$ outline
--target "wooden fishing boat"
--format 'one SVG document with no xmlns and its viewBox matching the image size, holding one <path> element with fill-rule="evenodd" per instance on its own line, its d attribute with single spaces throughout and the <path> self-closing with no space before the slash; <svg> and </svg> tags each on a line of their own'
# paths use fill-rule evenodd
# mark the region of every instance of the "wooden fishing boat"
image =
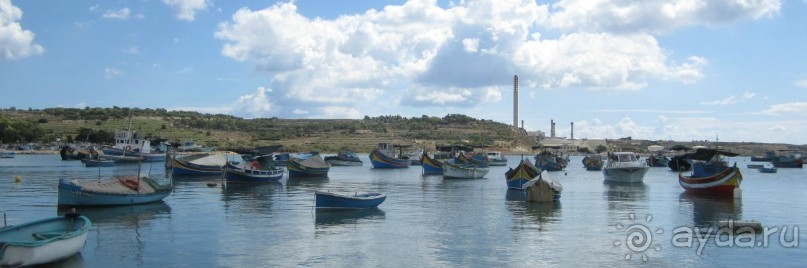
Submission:
<svg viewBox="0 0 807 268">
<path fill-rule="evenodd" d="M 535 155 L 535 165 L 542 170 L 549 171 L 561 171 L 565 169 L 568 164 L 568 156 L 564 158 L 564 157 L 558 155 L 557 153 L 545 150 Z M 548 147 L 557 150 L 559 147 Z M 534 149 L 541 148 L 539 147 L 535 147 Z"/>
<path fill-rule="evenodd" d="M 589 171 L 601 171 L 604 165 L 604 162 L 601 155 L 597 154 L 592 154 L 594 155 L 589 155 L 585 156 L 582 160 L 582 164 L 583 164 L 585 169 Z"/>
<path fill-rule="evenodd" d="M 344 151 L 334 156 L 328 156 L 324 158 L 325 162 L 332 166 L 362 166 L 363 164 L 360 158 L 354 153 L 350 151 Z"/>
<path fill-rule="evenodd" d="M 320 191 L 315 191 L 316 200 L 314 205 L 318 209 L 362 209 L 375 208 L 385 201 L 387 195 L 379 193 L 360 193 L 358 192 L 350 194 L 342 194 Z"/>
<path fill-rule="evenodd" d="M 670 148 L 671 151 L 676 151 L 677 155 L 673 156 L 668 163 L 668 167 L 673 171 L 677 172 L 690 171 L 692 170 L 692 161 L 690 158 L 692 154 L 688 153 L 680 153 L 691 149 L 687 147 L 682 145 L 675 145 Z"/>
<path fill-rule="evenodd" d="M 424 152 L 422 157 L 421 158 L 421 165 L 423 169 L 423 173 L 426 174 L 442 174 L 443 172 L 442 162 L 439 161 L 429 156 L 427 152 Z"/>
<path fill-rule="evenodd" d="M 560 200 L 562 189 L 562 185 L 551 177 L 548 171 L 542 171 L 538 177 L 532 179 L 523 185 L 523 188 L 527 195 L 526 197 L 527 201 L 536 202 L 554 202 Z"/>
<path fill-rule="evenodd" d="M 541 174 L 541 170 L 539 168 L 535 167 L 529 159 L 523 159 L 516 168 L 512 168 L 508 170 L 505 174 L 506 183 L 508 188 L 511 189 L 521 190 L 526 183 Z"/>
<path fill-rule="evenodd" d="M 648 172 L 649 168 L 645 163 L 639 160 L 635 153 L 631 152 L 616 152 L 614 153 L 609 153 L 606 164 L 603 169 L 603 173 L 605 181 L 616 182 L 627 182 L 629 183 L 642 182 L 645 175 Z"/>
<path fill-rule="evenodd" d="M 455 158 L 444 161 L 442 166 L 443 170 L 443 177 L 446 178 L 473 179 L 482 178 L 489 173 L 489 168 L 487 165 L 483 165 L 470 161 L 461 154 L 456 158 Z"/>
<path fill-rule="evenodd" d="M 100 159 L 82 159 L 81 161 L 84 165 L 86 167 L 107 167 L 114 166 L 115 162 L 114 160 Z"/>
<path fill-rule="evenodd" d="M 267 155 L 258 157 L 253 160 L 240 165 L 235 165 L 229 162 L 224 169 L 225 178 L 228 183 L 256 183 L 278 181 L 283 178 L 284 170 L 275 166 L 275 164 L 272 159 L 272 155 Z"/>
<path fill-rule="evenodd" d="M 221 175 L 223 171 L 223 167 L 226 165 L 227 161 L 223 155 L 211 154 L 198 154 L 196 155 L 192 155 L 180 158 L 173 158 L 171 167 L 172 175 L 189 176 L 210 176 Z"/>
<path fill-rule="evenodd" d="M 773 158 L 771 162 L 775 167 L 780 168 L 803 168 L 803 159 L 801 154 L 796 150 L 779 150 L 779 153 L 775 156 Z"/>
<path fill-rule="evenodd" d="M 106 206 L 140 204 L 160 201 L 170 194 L 173 188 L 172 182 L 167 185 L 162 185 L 150 178 L 146 177 L 137 178 L 137 176 L 121 177 L 104 179 L 72 180 L 60 179 L 58 186 L 58 206 L 66 207 L 77 206 Z"/>
<path fill-rule="evenodd" d="M 298 177 L 327 177 L 330 167 L 330 165 L 323 160 L 321 156 L 317 153 L 312 155 L 305 158 L 291 158 L 287 163 L 287 168 L 289 172 L 289 178 Z"/>
<path fill-rule="evenodd" d="M 44 264 L 68 258 L 76 254 L 84 247 L 88 231 L 92 224 L 88 218 L 74 213 L 69 213 L 64 216 L 52 217 L 18 225 L 11 225 L 0 228 L 0 267 L 14 267 Z"/>
<path fill-rule="evenodd" d="M 713 149 L 701 148 L 692 154 L 692 159 L 698 161 L 693 164 L 693 172 L 689 177 L 679 173 L 679 184 L 688 192 L 696 194 L 716 195 L 725 196 L 734 196 L 735 190 L 739 188 L 743 178 L 739 168 L 734 163 L 734 166 L 728 166 L 726 161 L 721 158 L 721 155 L 726 156 L 736 156 L 739 154 Z"/>
<path fill-rule="evenodd" d="M 506 166 L 508 161 L 508 160 L 501 152 L 495 151 L 490 151 L 485 153 L 486 158 L 487 157 L 490 166 Z"/>
<path fill-rule="evenodd" d="M 378 148 L 373 150 L 370 154 L 370 159 L 372 164 L 374 168 L 408 168 L 411 163 L 409 159 L 402 158 L 396 157 L 395 150 L 395 145 L 388 143 L 379 143 Z"/>
<path fill-rule="evenodd" d="M 760 172 L 765 173 L 777 173 L 777 167 L 776 167 L 772 164 L 768 163 L 763 165 L 759 168 L 759 170 Z"/>
</svg>

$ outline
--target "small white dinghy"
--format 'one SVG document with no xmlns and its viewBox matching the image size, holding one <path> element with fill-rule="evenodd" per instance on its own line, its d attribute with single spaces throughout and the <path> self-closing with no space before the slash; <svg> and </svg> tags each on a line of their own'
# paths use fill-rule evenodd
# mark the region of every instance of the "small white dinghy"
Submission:
<svg viewBox="0 0 807 268">
<path fill-rule="evenodd" d="M 64 216 L 53 217 L 17 225 L 11 225 L 0 228 L 0 267 L 13 267 L 43 264 L 65 259 L 74 255 L 82 249 L 86 241 L 87 232 L 91 226 L 90 219 L 75 213 L 68 213 Z"/>
</svg>

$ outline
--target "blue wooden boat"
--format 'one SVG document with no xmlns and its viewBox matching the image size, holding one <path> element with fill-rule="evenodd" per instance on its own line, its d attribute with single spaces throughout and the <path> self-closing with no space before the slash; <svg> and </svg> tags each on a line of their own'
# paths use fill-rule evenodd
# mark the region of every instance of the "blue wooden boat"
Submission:
<svg viewBox="0 0 807 268">
<path fill-rule="evenodd" d="M 221 155 L 201 154 L 192 155 L 181 158 L 174 158 L 171 165 L 172 175 L 189 176 L 210 176 L 221 175 L 223 171 L 223 167 L 226 165 L 227 161 L 225 157 Z"/>
<path fill-rule="evenodd" d="M 107 206 L 141 204 L 160 201 L 170 194 L 173 188 L 173 184 L 162 185 L 147 177 L 143 177 L 139 179 L 135 176 L 130 177 L 123 177 L 103 179 L 72 180 L 60 179 L 58 186 L 58 206 L 66 207 L 75 206 Z"/>
<path fill-rule="evenodd" d="M 505 174 L 506 182 L 508 189 L 522 190 L 524 184 L 541 174 L 541 170 L 536 167 L 527 159 L 523 159 L 516 168 L 512 168 L 508 170 Z"/>
<path fill-rule="evenodd" d="M 379 143 L 379 147 L 371 152 L 369 157 L 374 168 L 408 168 L 412 162 L 409 159 L 399 158 L 395 156 L 395 152 L 394 145 L 390 143 Z"/>
<path fill-rule="evenodd" d="M 604 163 L 602 156 L 598 154 L 594 154 L 592 155 L 588 155 L 583 158 L 582 162 L 587 171 L 599 171 L 603 169 Z"/>
<path fill-rule="evenodd" d="M 300 177 L 327 177 L 330 167 L 331 166 L 324 161 L 321 156 L 317 153 L 309 156 L 306 158 L 291 158 L 287 163 L 287 168 L 289 172 L 289 178 Z"/>
<path fill-rule="evenodd" d="M 316 200 L 315 207 L 319 209 L 362 209 L 373 208 L 378 206 L 385 201 L 387 195 L 379 193 L 363 193 L 341 194 L 319 191 L 315 191 Z"/>
<path fill-rule="evenodd" d="M 475 179 L 482 178 L 489 173 L 489 167 L 486 162 L 481 164 L 475 161 L 471 161 L 471 159 L 464 156 L 461 152 L 458 157 L 444 161 L 443 162 L 443 177 L 446 178 L 469 179 Z"/>
<path fill-rule="evenodd" d="M 11 225 L 0 228 L 0 267 L 11 267 L 28 266 L 48 263 L 68 258 L 76 254 L 84 247 L 88 231 L 92 224 L 88 218 L 74 213 L 69 213 L 64 216 L 52 217 L 18 225 Z"/>
<path fill-rule="evenodd" d="M 427 152 L 424 152 L 422 157 L 421 158 L 421 165 L 423 169 L 423 173 L 426 174 L 442 174 L 443 172 L 442 164 L 440 161 L 436 160 L 429 156 Z"/>
<path fill-rule="evenodd" d="M 228 183 L 256 183 L 277 181 L 283 178 L 284 170 L 276 167 L 271 155 L 267 155 L 258 157 L 251 161 L 240 165 L 236 165 L 229 163 L 226 165 L 224 171 L 225 177 Z"/>
<path fill-rule="evenodd" d="M 16 154 L 16 152 L 12 151 L 0 150 L 0 158 L 15 158 Z"/>
<path fill-rule="evenodd" d="M 535 155 L 535 165 L 542 170 L 549 171 L 560 171 L 564 170 L 568 163 L 568 159 L 560 156 L 552 152 L 545 150 Z"/>
<path fill-rule="evenodd" d="M 763 165 L 759 169 L 760 172 L 765 173 L 777 173 L 777 167 L 776 167 L 772 164 L 768 163 Z"/>
</svg>

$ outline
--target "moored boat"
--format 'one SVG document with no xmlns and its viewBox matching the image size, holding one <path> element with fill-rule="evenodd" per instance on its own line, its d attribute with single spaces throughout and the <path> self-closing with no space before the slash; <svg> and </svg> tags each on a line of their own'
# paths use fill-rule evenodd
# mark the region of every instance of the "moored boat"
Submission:
<svg viewBox="0 0 807 268">
<path fill-rule="evenodd" d="M 16 152 L 14 151 L 0 150 L 0 158 L 15 158 L 16 154 Z"/>
<path fill-rule="evenodd" d="M 759 168 L 759 170 L 760 172 L 765 173 L 777 173 L 777 167 L 773 166 L 773 164 L 768 163 L 763 165 Z"/>
<path fill-rule="evenodd" d="M 614 153 L 609 153 L 606 163 L 603 169 L 603 173 L 605 181 L 616 182 L 622 182 L 631 183 L 642 182 L 645 175 L 648 172 L 649 168 L 644 162 L 640 161 L 636 154 L 632 152 L 616 152 Z"/>
<path fill-rule="evenodd" d="M 660 154 L 655 154 L 657 155 L 651 155 L 646 158 L 646 162 L 649 167 L 667 167 L 669 166 L 670 158 L 664 155 Z"/>
<path fill-rule="evenodd" d="M 490 151 L 485 153 L 486 158 L 487 157 L 490 166 L 506 166 L 508 160 L 501 152 L 497 151 Z"/>
<path fill-rule="evenodd" d="M 299 157 L 291 158 L 287 163 L 287 168 L 289 172 L 289 178 L 298 177 L 327 177 L 330 167 L 330 165 L 323 160 L 319 153 L 307 156 L 304 158 L 297 158 Z"/>
<path fill-rule="evenodd" d="M 130 177 L 120 177 L 103 179 L 67 180 L 63 178 L 59 180 L 58 189 L 58 206 L 68 207 L 73 206 L 102 206 L 129 205 L 156 202 L 160 201 L 170 194 L 173 188 L 173 184 L 162 185 L 150 178 L 146 177 L 137 178 L 135 175 Z"/>
<path fill-rule="evenodd" d="M 555 202 L 560 200 L 562 189 L 562 185 L 551 177 L 548 171 L 542 171 L 540 175 L 532 179 L 523 185 L 523 188 L 527 194 L 526 199 L 527 201 L 536 202 Z"/>
<path fill-rule="evenodd" d="M 112 147 L 105 147 L 101 149 L 106 157 L 115 157 L 128 156 L 129 158 L 124 157 L 115 160 L 119 162 L 135 162 L 139 161 L 148 162 L 157 162 L 166 160 L 165 154 L 157 152 L 152 152 L 150 141 L 141 137 L 137 131 L 130 131 L 131 123 L 130 121 L 130 127 L 123 131 L 115 131 L 114 135 L 115 143 Z"/>
<path fill-rule="evenodd" d="M 374 168 L 405 168 L 409 167 L 411 163 L 409 159 L 402 158 L 396 157 L 395 149 L 395 145 L 388 143 L 379 143 L 378 148 L 371 152 L 369 157 Z"/>
<path fill-rule="evenodd" d="M 325 162 L 332 166 L 362 166 L 363 162 L 354 152 L 348 151 L 343 151 L 335 156 L 328 156 L 324 158 Z"/>
<path fill-rule="evenodd" d="M 778 154 L 774 156 L 771 162 L 775 167 L 780 168 L 803 168 L 803 159 L 801 154 L 796 150 L 780 150 Z"/>
<path fill-rule="evenodd" d="M 358 192 L 346 194 L 342 194 L 322 191 L 315 191 L 315 207 L 318 209 L 364 209 L 375 208 L 385 201 L 387 195 L 380 193 L 360 193 Z"/>
<path fill-rule="evenodd" d="M 81 161 L 84 165 L 86 167 L 107 167 L 114 166 L 115 162 L 114 160 L 100 159 L 82 159 Z"/>
<path fill-rule="evenodd" d="M 582 163 L 586 169 L 586 170 L 591 171 L 601 171 L 604 165 L 604 162 L 601 155 L 597 154 L 591 154 L 586 156 L 582 159 Z"/>
<path fill-rule="evenodd" d="M 189 176 L 207 176 L 222 175 L 223 169 L 227 162 L 225 156 L 217 154 L 198 154 L 196 155 L 191 155 L 179 158 L 173 158 L 171 167 L 172 175 Z"/>
<path fill-rule="evenodd" d="M 522 190 L 525 183 L 535 178 L 541 174 L 541 170 L 535 166 L 529 159 L 522 159 L 519 164 L 519 165 L 514 168 L 509 169 L 505 174 L 506 183 L 508 188 L 511 189 Z"/>
<path fill-rule="evenodd" d="M 542 170 L 549 171 L 561 171 L 565 169 L 568 163 L 568 156 L 565 158 L 553 152 L 545 150 L 535 155 L 535 165 Z"/>
<path fill-rule="evenodd" d="M 442 174 L 443 172 L 442 162 L 439 161 L 429 156 L 427 152 L 424 152 L 422 157 L 421 158 L 421 165 L 423 169 L 423 173 L 426 174 Z"/>
<path fill-rule="evenodd" d="M 735 165 L 730 167 L 727 163 L 721 156 L 736 156 L 739 154 L 715 149 L 700 148 L 696 152 L 692 154 L 691 158 L 696 161 L 693 165 L 693 170 L 691 175 L 687 176 L 679 173 L 679 184 L 688 192 L 698 194 L 729 196 L 734 196 L 735 190 L 739 188 L 743 178 L 739 168 Z"/>
<path fill-rule="evenodd" d="M 0 267 L 15 267 L 36 265 L 49 263 L 68 258 L 76 254 L 84 247 L 88 231 L 92 224 L 88 218 L 74 213 L 69 213 L 64 216 L 60 216 L 43 219 L 22 224 L 6 226 L 0 229 Z"/>
<path fill-rule="evenodd" d="M 444 161 L 442 166 L 443 170 L 443 177 L 446 178 L 471 179 L 475 179 L 482 178 L 489 173 L 489 168 L 487 165 L 483 165 L 469 161 L 466 159 L 462 153 L 458 157 Z"/>
<path fill-rule="evenodd" d="M 225 178 L 228 183 L 256 183 L 278 181 L 283 178 L 284 171 L 282 168 L 278 168 L 274 162 L 271 155 L 265 155 L 263 156 L 259 156 L 248 162 L 245 162 L 239 165 L 236 165 L 228 162 L 224 169 Z"/>
<path fill-rule="evenodd" d="M 688 171 L 692 170 L 692 165 L 691 154 L 687 153 L 681 153 L 691 149 L 687 147 L 682 145 L 675 145 L 669 149 L 677 152 L 675 156 L 672 157 L 668 163 L 668 167 L 673 171 L 678 172 Z"/>
</svg>

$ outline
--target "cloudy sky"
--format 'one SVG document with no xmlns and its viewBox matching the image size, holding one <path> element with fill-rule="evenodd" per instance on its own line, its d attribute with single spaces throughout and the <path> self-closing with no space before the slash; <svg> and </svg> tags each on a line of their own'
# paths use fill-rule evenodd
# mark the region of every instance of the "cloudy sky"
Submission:
<svg viewBox="0 0 807 268">
<path fill-rule="evenodd" d="M 64 107 L 122 107 L 163 108 L 230 114 L 247 118 L 266 117 L 293 118 L 362 118 L 366 115 L 439 116 L 456 113 L 513 124 L 513 74 L 519 77 L 519 116 L 527 130 L 549 131 L 550 120 L 557 122 L 557 135 L 568 136 L 573 121 L 575 138 L 617 138 L 629 136 L 640 139 L 744 141 L 807 144 L 807 0 L 782 1 L 778 0 L 583 0 L 529 1 L 513 0 L 447 1 L 421 0 L 399 1 L 324 0 L 274 1 L 169 0 L 91 1 L 0 0 L 0 107 L 33 108 Z"/>
</svg>

